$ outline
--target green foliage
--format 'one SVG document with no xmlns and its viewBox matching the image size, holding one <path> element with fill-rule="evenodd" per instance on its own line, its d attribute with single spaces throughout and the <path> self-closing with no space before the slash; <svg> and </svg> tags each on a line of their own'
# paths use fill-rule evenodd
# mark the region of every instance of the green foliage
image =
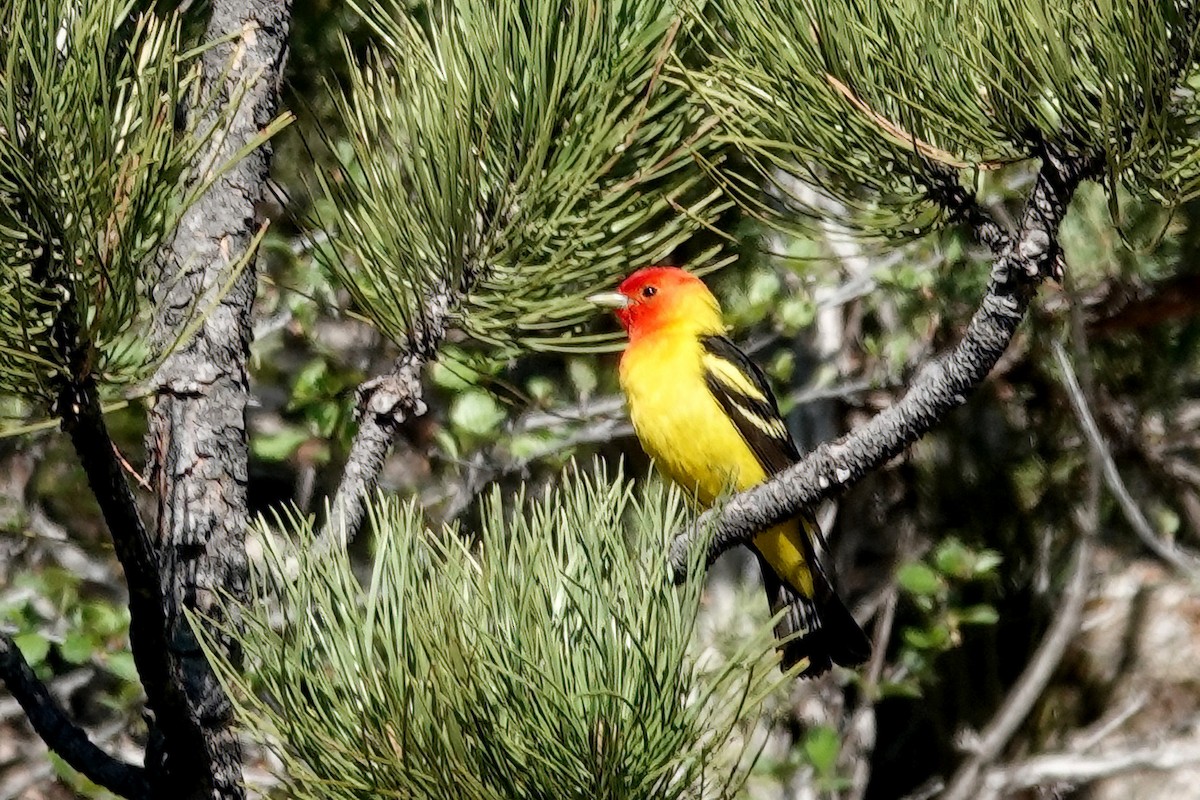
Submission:
<svg viewBox="0 0 1200 800">
<path fill-rule="evenodd" d="M 663 79 L 662 67 L 671 54 L 679 24 L 669 0 L 589 0 L 448 0 L 438 5 L 428 30 L 391 0 L 361 3 L 361 9 L 382 43 L 350 77 L 350 87 L 336 101 L 349 130 L 342 171 L 321 179 L 338 232 L 330 265 L 367 315 L 392 341 L 428 348 L 423 323 L 440 297 L 450 305 L 454 323 L 475 339 L 511 354 L 517 348 L 567 347 L 570 330 L 594 314 L 581 297 L 641 264 L 663 259 L 720 208 L 697 170 L 689 169 L 692 151 L 710 146 L 683 89 Z M 605 339 L 576 337 L 570 341 L 581 346 Z"/>
<path fill-rule="evenodd" d="M 967 4 L 916 0 L 715 0 L 689 5 L 714 54 L 710 64 L 688 76 L 723 121 L 721 137 L 749 154 L 764 175 L 798 172 L 817 193 L 856 210 L 852 223 L 871 233 L 917 233 L 940 221 L 940 210 L 926 200 L 925 187 L 932 163 L 978 176 L 978 170 L 1034 156 L 1043 141 L 1074 151 L 1105 152 L 1110 175 L 1167 204 L 1177 204 L 1200 191 L 1200 148 L 1195 135 L 1198 125 L 1195 12 L 1178 3 L 1115 3 L 1104 0 L 1052 4 L 1037 0 L 983 0 Z M 730 188 L 752 208 L 766 211 L 757 182 L 729 177 Z M 800 207 L 820 216 L 819 204 L 795 198 Z"/>
<path fill-rule="evenodd" d="M 290 518 L 285 546 L 268 546 L 266 563 L 253 577 L 252 603 L 240 610 L 248 671 L 218 661 L 218 671 L 232 693 L 243 725 L 278 751 L 294 797 L 327 800 L 382 797 L 477 798 L 652 798 L 731 797 L 745 775 L 745 746 L 730 745 L 779 679 L 766 618 L 724 662 L 706 667 L 688 653 L 703 579 L 673 587 L 666 557 L 668 537 L 684 520 L 679 493 L 634 498 L 625 480 L 570 471 L 541 499 L 529 502 L 493 495 L 483 510 L 483 527 L 475 547 L 457 529 L 429 530 L 414 504 L 380 498 L 372 512 L 377 545 L 369 580 L 361 585 L 346 552 L 314 553 L 310 524 Z"/>
<path fill-rule="evenodd" d="M 43 677 L 81 665 L 89 665 L 106 672 L 110 679 L 104 702 L 115 707 L 128 708 L 139 698 L 141 691 L 128 642 L 129 612 L 122 604 L 85 592 L 79 577 L 62 569 L 47 567 L 38 572 L 19 575 L 14 581 L 15 590 L 7 601 L 0 602 L 0 623 L 15 631 L 14 640 L 28 663 Z"/>
<path fill-rule="evenodd" d="M 178 141 L 173 130 L 175 109 L 183 94 L 178 31 L 175 23 L 149 14 L 136 16 L 124 0 L 18 2 L 6 4 L 0 20 L 0 64 L 0 219 L 0 390 L 46 402 L 53 400 L 55 378 L 89 372 L 119 384 L 138 378 L 147 362 L 141 280 L 166 231 L 188 143 Z"/>
<path fill-rule="evenodd" d="M 802 746 L 806 759 L 813 769 L 816 788 L 823 792 L 831 792 L 847 788 L 850 782 L 846 777 L 838 774 L 837 763 L 841 747 L 841 743 L 838 732 L 835 728 L 825 725 L 816 725 L 806 731 Z"/>
<path fill-rule="evenodd" d="M 0 390 L 44 406 L 53 402 L 64 380 L 92 378 L 109 387 L 126 385 L 145 377 L 163 354 L 152 350 L 148 333 L 154 309 L 147 299 L 158 249 L 172 232 L 180 212 L 206 183 L 183 184 L 187 166 L 222 126 L 181 135 L 175 129 L 176 113 L 189 93 L 193 103 L 211 102 L 195 96 L 194 51 L 186 51 L 177 17 L 140 12 L 126 0 L 15 0 L 0 9 L 0 220 Z"/>
<path fill-rule="evenodd" d="M 969 625 L 994 625 L 998 620 L 998 610 L 989 603 L 969 603 L 964 598 L 971 584 L 985 583 L 995 579 L 1002 559 L 997 552 L 985 549 L 972 549 L 954 536 L 941 540 L 927 558 L 902 565 L 897 571 L 896 578 L 901 588 L 925 618 L 920 626 L 910 626 L 903 629 L 903 648 L 899 658 L 917 679 L 927 678 L 933 657 L 961 644 L 961 627 Z M 907 686 L 882 686 L 884 693 L 906 693 L 919 691 L 919 687 L 914 684 Z"/>
</svg>

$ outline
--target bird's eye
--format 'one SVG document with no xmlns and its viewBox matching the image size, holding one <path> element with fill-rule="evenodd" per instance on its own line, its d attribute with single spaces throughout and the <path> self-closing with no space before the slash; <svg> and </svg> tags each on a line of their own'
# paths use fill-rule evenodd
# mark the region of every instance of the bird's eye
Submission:
<svg viewBox="0 0 1200 800">
<path fill-rule="evenodd" d="M 654 296 L 657 292 L 656 287 L 652 286 L 646 286 L 641 293 L 643 297 L 648 298 Z"/>
</svg>

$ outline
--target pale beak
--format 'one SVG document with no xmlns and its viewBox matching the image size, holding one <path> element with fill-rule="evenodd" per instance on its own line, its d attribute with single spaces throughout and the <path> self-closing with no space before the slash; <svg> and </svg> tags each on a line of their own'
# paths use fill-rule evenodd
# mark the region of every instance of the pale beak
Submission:
<svg viewBox="0 0 1200 800">
<path fill-rule="evenodd" d="M 591 295 L 585 298 L 589 302 L 596 305 L 608 308 L 617 309 L 624 309 L 628 308 L 631 302 L 627 296 L 617 292 L 606 292 Z"/>
</svg>

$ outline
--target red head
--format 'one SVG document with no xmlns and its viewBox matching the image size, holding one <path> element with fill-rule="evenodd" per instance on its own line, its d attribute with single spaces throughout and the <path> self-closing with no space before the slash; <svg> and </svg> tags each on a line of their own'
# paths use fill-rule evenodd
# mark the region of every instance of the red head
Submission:
<svg viewBox="0 0 1200 800">
<path fill-rule="evenodd" d="M 648 267 L 636 271 L 619 284 L 616 292 L 594 295 L 587 298 L 596 304 L 613 308 L 616 316 L 629 335 L 631 343 L 651 334 L 669 330 L 679 335 L 698 335 L 723 332 L 720 307 L 715 298 L 699 278 L 681 269 L 673 267 Z"/>
</svg>

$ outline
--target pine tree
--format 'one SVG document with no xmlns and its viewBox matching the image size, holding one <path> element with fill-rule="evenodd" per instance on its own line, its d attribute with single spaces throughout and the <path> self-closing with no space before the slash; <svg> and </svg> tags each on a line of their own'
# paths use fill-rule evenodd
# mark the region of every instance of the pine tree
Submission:
<svg viewBox="0 0 1200 800">
<path fill-rule="evenodd" d="M 333 101 L 348 147 L 331 138 L 338 168 L 309 176 L 328 241 L 319 254 L 355 307 L 398 351 L 394 367 L 359 387 L 357 431 L 341 482 L 320 521 L 286 513 L 254 528 L 266 566 L 247 567 L 248 349 L 261 227 L 254 208 L 267 197 L 271 138 L 288 120 L 277 116 L 291 9 L 289 0 L 212 0 L 204 24 L 117 0 L 10 1 L 0 15 L 0 386 L 16 432 L 61 425 L 98 501 L 129 583 L 132 648 L 151 714 L 145 766 L 127 765 L 97 749 L 42 686 L 11 637 L 0 633 L 0 675 L 45 740 L 70 766 L 122 797 L 242 798 L 242 757 L 233 719 L 277 754 L 296 797 L 732 797 L 756 751 L 751 725 L 780 677 L 770 670 L 768 619 L 724 659 L 690 650 L 704 569 L 723 551 L 864 479 L 961 406 L 1006 351 L 1043 282 L 1072 280 L 1060 240 L 1071 202 L 1091 184 L 1104 195 L 1113 229 L 1130 201 L 1175 208 L 1200 194 L 1197 11 L 1193 2 L 824 0 L 445 0 L 415 9 L 396 0 L 354 3 L 374 42 L 365 56 L 344 42 L 349 78 Z M 493 495 L 471 527 L 432 526 L 413 502 L 376 494 L 381 468 L 402 423 L 425 412 L 424 369 L 446 360 L 449 341 L 475 365 L 500 365 L 537 352 L 594 352 L 612 342 L 592 329 L 584 296 L 715 231 L 691 262 L 702 270 L 723 264 L 722 228 L 734 212 L 778 232 L 812 231 L 830 223 L 879 249 L 965 231 L 991 252 L 987 283 L 958 345 L 916 374 L 902 400 L 767 483 L 692 521 L 674 494 L 631 489 L 618 470 L 571 469 L 545 497 Z M 104 423 L 106 410 L 151 395 L 147 448 L 157 525 L 148 525 Z M 984 767 L 1030 710 L 1021 699 L 950 781 L 947 797 L 974 796 Z M 1006 220 L 981 198 L 996 174 L 1032 173 L 1018 217 Z M 1079 536 L 1063 605 L 1077 618 L 1090 535 Z M 347 546 L 366 521 L 375 538 L 369 578 L 358 576 Z M 1022 680 L 1036 690 L 1046 671 L 1035 660 Z M 1159 542 L 1186 569 L 1189 559 Z"/>
</svg>

